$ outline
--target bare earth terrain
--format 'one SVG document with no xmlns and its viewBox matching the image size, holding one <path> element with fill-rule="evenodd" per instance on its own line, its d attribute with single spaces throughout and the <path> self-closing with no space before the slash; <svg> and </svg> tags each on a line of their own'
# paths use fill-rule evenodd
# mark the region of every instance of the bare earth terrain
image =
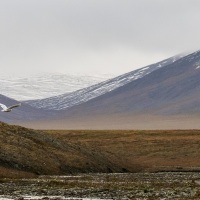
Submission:
<svg viewBox="0 0 200 200">
<path fill-rule="evenodd" d="M 174 173 L 171 172 L 165 173 L 145 173 L 111 174 L 81 174 L 74 176 L 41 176 L 36 179 L 2 179 L 0 183 L 0 199 L 4 200 L 13 199 L 23 200 L 31 199 L 46 200 L 50 199 L 57 200 L 65 199 L 88 200 L 98 200 L 102 199 L 117 200 L 122 200 L 136 199 L 140 200 L 147 199 L 153 200 L 158 199 L 172 199 L 187 200 L 200 199 L 200 192 L 198 182 L 200 179 L 200 174 L 192 172 L 182 173 L 178 172 Z"/>
</svg>

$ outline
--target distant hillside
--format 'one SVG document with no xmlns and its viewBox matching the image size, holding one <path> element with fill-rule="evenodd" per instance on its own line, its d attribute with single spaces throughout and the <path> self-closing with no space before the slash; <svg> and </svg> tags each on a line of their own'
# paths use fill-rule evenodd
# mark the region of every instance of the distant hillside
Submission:
<svg viewBox="0 0 200 200">
<path fill-rule="evenodd" d="M 152 65 L 131 72 L 98 84 L 69 94 L 65 94 L 50 98 L 39 100 L 23 102 L 21 107 L 10 113 L 0 113 L 0 120 L 14 124 L 17 124 L 32 128 L 49 129 L 124 129 L 189 129 L 200 128 L 199 120 L 200 112 L 200 50 L 186 56 L 173 57 Z M 4 103 L 7 105 L 14 101 L 4 96 L 0 95 L 0 102 Z"/>
<path fill-rule="evenodd" d="M 73 106 L 78 105 L 105 94 L 110 92 L 125 85 L 138 79 L 140 79 L 153 72 L 165 66 L 169 65 L 173 63 L 184 56 L 185 55 L 177 55 L 170 58 L 161 61 L 144 67 L 119 76 L 91 86 L 69 93 L 65 93 L 64 90 L 62 95 L 54 96 L 48 98 L 35 100 L 25 101 L 25 103 L 37 108 L 41 108 L 47 110 L 65 110 Z"/>
<path fill-rule="evenodd" d="M 88 101 L 65 109 L 52 119 L 34 122 L 31 124 L 24 124 L 32 127 L 37 126 L 35 127 L 46 128 L 49 123 L 51 128 L 74 129 L 156 129 L 187 129 L 200 128 L 199 122 L 200 110 L 200 51 L 197 51 L 159 68 L 137 79 L 135 79 L 129 82 Z M 68 102 L 61 98 L 59 103 Z"/>
<path fill-rule="evenodd" d="M 154 71 L 139 79 L 132 81 L 129 83 L 112 91 L 98 97 L 81 105 L 73 107 L 66 112 L 66 116 L 80 116 L 80 113 L 86 115 L 97 115 L 126 114 L 130 113 L 137 114 L 157 114 L 161 115 L 182 114 L 200 114 L 200 51 L 198 51 L 182 58 L 172 63 Z"/>
</svg>

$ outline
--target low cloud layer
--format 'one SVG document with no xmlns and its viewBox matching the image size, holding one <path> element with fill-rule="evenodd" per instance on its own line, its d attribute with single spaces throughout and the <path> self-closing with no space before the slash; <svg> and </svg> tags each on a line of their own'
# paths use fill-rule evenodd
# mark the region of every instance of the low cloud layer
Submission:
<svg viewBox="0 0 200 200">
<path fill-rule="evenodd" d="M 199 39 L 200 31 L 199 25 L 200 14 L 199 10 L 200 6 L 200 1 L 196 0 L 131 0 L 43 0 L 0 0 L 0 23 L 1 27 L 0 36 L 0 53 L 2 74 L 14 73 L 15 74 L 45 72 L 78 73 L 92 73 L 94 72 L 118 74 L 127 72 L 185 51 L 194 51 L 200 49 Z"/>
</svg>

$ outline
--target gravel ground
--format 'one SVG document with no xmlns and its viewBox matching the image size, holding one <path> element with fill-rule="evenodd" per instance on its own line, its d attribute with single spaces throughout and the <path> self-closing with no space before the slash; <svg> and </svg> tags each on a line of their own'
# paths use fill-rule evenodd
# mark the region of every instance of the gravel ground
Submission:
<svg viewBox="0 0 200 200">
<path fill-rule="evenodd" d="M 56 200 L 66 199 L 93 200 L 105 199 L 122 200 L 127 200 L 131 199 L 144 200 L 148 199 L 152 200 L 159 199 L 165 200 L 166 199 L 178 199 L 182 200 L 187 199 L 200 199 L 200 173 L 190 172 L 164 172 L 162 173 L 141 173 L 119 174 L 83 174 L 72 176 L 41 176 L 36 179 L 0 179 L 0 200 L 7 200 L 13 199 L 18 200 L 26 200 L 30 199 L 45 200 L 51 199 Z"/>
</svg>

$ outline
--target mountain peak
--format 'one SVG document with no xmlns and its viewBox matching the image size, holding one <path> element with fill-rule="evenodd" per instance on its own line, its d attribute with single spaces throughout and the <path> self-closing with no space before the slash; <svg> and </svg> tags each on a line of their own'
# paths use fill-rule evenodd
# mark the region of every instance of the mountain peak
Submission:
<svg viewBox="0 0 200 200">
<path fill-rule="evenodd" d="M 158 69 L 173 63 L 183 57 L 183 55 L 176 55 L 176 56 L 169 58 L 154 64 L 150 65 L 144 67 L 119 76 L 100 83 L 91 86 L 83 89 L 78 90 L 74 92 L 64 94 L 44 99 L 25 101 L 28 105 L 29 104 L 34 107 L 41 108 L 48 110 L 62 110 L 88 101 L 102 95 L 112 91 L 129 83 L 133 81 L 141 78 Z"/>
</svg>

